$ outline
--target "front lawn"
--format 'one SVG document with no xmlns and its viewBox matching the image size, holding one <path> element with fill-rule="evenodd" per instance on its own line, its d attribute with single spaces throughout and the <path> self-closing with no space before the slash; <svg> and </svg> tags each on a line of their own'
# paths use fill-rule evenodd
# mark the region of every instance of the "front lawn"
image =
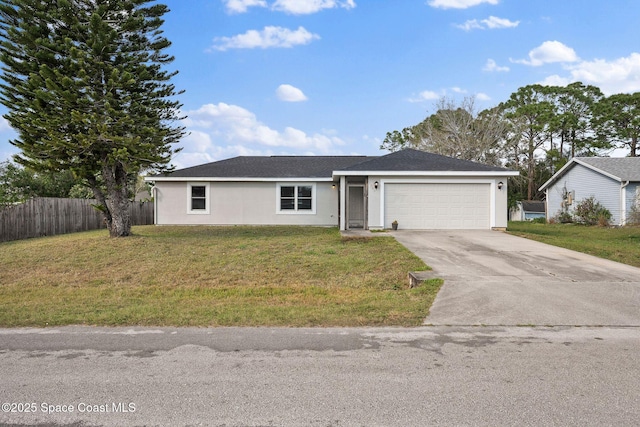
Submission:
<svg viewBox="0 0 640 427">
<path fill-rule="evenodd" d="M 640 267 L 640 227 L 631 227 L 609 228 L 592 226 L 592 227 L 574 224 L 539 224 L 528 222 L 509 222 L 508 229 L 510 233 L 557 246 L 589 254 L 634 266 Z"/>
<path fill-rule="evenodd" d="M 414 289 L 408 289 L 407 272 L 428 269 L 422 261 L 390 237 L 344 240 L 336 228 L 274 227 L 165 227 L 145 226 L 133 228 L 134 237 L 111 240 L 103 230 L 0 244 L 0 327 L 70 325 L 239 326 L 310 326 L 419 325 L 426 316 L 442 282 L 439 278 L 431 280 Z"/>
</svg>

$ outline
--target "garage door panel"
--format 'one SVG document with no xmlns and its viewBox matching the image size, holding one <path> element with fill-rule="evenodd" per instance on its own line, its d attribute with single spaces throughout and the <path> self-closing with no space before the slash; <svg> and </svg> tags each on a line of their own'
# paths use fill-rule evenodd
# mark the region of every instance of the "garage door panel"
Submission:
<svg viewBox="0 0 640 427">
<path fill-rule="evenodd" d="M 387 183 L 385 187 L 385 227 L 390 227 L 393 220 L 398 220 L 401 228 L 408 229 L 490 229 L 490 184 L 433 184 L 405 183 L 401 184 Z"/>
</svg>

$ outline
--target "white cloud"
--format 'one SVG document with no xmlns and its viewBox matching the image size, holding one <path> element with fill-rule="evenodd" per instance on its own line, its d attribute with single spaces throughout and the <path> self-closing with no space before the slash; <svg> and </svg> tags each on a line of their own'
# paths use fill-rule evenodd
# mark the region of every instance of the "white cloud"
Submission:
<svg viewBox="0 0 640 427">
<path fill-rule="evenodd" d="M 316 13 L 324 9 L 342 8 L 347 9 L 355 8 L 356 4 L 354 0 L 276 0 L 271 4 L 270 8 L 273 10 L 295 15 L 303 15 Z M 265 0 L 222 0 L 226 7 L 228 13 L 246 13 L 249 7 L 269 7 Z"/>
<path fill-rule="evenodd" d="M 270 155 L 277 151 L 280 155 L 284 149 L 289 153 L 302 154 L 333 154 L 338 146 L 342 146 L 346 143 L 332 132 L 309 134 L 299 129 L 287 125 L 282 131 L 274 129 L 258 120 L 255 114 L 240 106 L 223 103 L 202 105 L 199 109 L 183 112 L 189 117 L 183 122 L 190 134 L 182 140 L 183 151 L 177 155 L 174 163 L 180 168 L 237 155 Z"/>
<path fill-rule="evenodd" d="M 470 31 L 476 29 L 485 29 L 479 22 L 476 18 L 472 20 L 468 20 L 463 24 L 455 24 L 455 27 L 462 29 L 466 31 Z"/>
<path fill-rule="evenodd" d="M 0 116 L 0 132 L 2 132 L 12 130 L 11 125 L 10 127 L 9 123 L 4 117 Z"/>
<path fill-rule="evenodd" d="M 478 21 L 477 19 L 469 20 L 463 24 L 455 25 L 458 28 L 462 29 L 466 31 L 470 31 L 475 29 L 479 29 L 483 30 L 488 29 L 494 29 L 513 28 L 519 25 L 520 21 L 511 21 L 507 19 L 490 16 L 489 18 Z"/>
<path fill-rule="evenodd" d="M 510 68 L 506 66 L 500 66 L 492 59 L 488 59 L 484 67 L 483 66 L 483 71 L 494 72 L 506 72 L 510 71 Z"/>
<path fill-rule="evenodd" d="M 355 0 L 277 0 L 272 4 L 272 9 L 275 10 L 291 14 L 298 15 L 310 14 L 318 12 L 324 9 L 340 8 L 351 9 L 356 7 Z"/>
<path fill-rule="evenodd" d="M 228 13 L 246 13 L 249 7 L 267 7 L 266 0 L 223 0 L 223 4 L 224 2 Z"/>
<path fill-rule="evenodd" d="M 492 5 L 497 5 L 499 2 L 499 0 L 428 0 L 428 5 L 435 8 L 450 9 L 448 8 L 459 9 L 464 9 L 486 3 Z"/>
<path fill-rule="evenodd" d="M 202 164 L 216 161 L 237 156 L 267 156 L 276 154 L 271 150 L 261 150 L 251 149 L 241 145 L 233 145 L 217 146 L 213 145 L 206 151 L 199 151 L 195 150 L 190 146 L 189 141 L 185 138 L 182 143 L 184 150 L 177 154 L 172 160 L 172 164 L 179 169 Z"/>
<path fill-rule="evenodd" d="M 469 91 L 463 88 L 457 87 L 451 87 L 450 90 L 444 89 L 439 92 L 433 91 L 424 91 L 420 93 L 416 96 L 409 98 L 408 101 L 412 103 L 419 103 L 421 102 L 439 100 L 444 97 L 448 97 L 449 93 L 452 93 L 460 95 L 468 96 Z M 477 93 L 471 96 L 480 101 L 488 101 L 492 99 L 484 93 Z"/>
<path fill-rule="evenodd" d="M 579 58 L 573 49 L 558 41 L 545 41 L 543 44 L 535 48 L 529 52 L 529 60 L 512 60 L 513 62 L 533 66 L 540 66 L 547 63 L 570 63 L 579 61 Z"/>
<path fill-rule="evenodd" d="M 9 123 L 4 117 L 0 116 L 0 137 L 5 141 L 13 139 L 17 137 L 17 135 L 13 128 L 9 124 Z M 5 145 L 0 145 L 0 162 L 6 161 L 11 159 L 13 155 L 18 153 L 18 150 L 7 142 Z"/>
<path fill-rule="evenodd" d="M 558 86 L 562 87 L 566 86 L 571 83 L 572 83 L 571 79 L 570 79 L 566 77 L 562 77 L 556 74 L 557 75 L 552 75 L 545 78 L 543 81 L 539 82 L 541 84 L 545 86 Z"/>
<path fill-rule="evenodd" d="M 214 158 L 211 154 L 214 147 L 212 143 L 211 138 L 207 133 L 195 130 L 191 130 L 188 135 L 182 139 L 180 145 L 184 149 L 172 159 L 172 164 L 179 168 L 182 168 L 194 165 L 206 163 L 214 161 Z"/>
<path fill-rule="evenodd" d="M 572 77 L 576 81 L 580 81 L 597 85 L 607 94 L 630 92 L 635 92 L 640 90 L 640 53 L 632 53 L 631 55 L 611 61 L 597 59 L 592 61 L 584 61 L 575 66 L 570 68 Z"/>
<path fill-rule="evenodd" d="M 262 31 L 254 30 L 250 30 L 245 33 L 230 37 L 219 37 L 215 39 L 212 49 L 221 51 L 225 51 L 229 49 L 247 49 L 260 48 L 264 49 L 271 48 L 290 48 L 297 45 L 305 45 L 310 43 L 316 39 L 320 39 L 319 35 L 311 33 L 301 26 L 297 30 L 293 30 L 281 27 L 267 26 Z"/>
<path fill-rule="evenodd" d="M 562 67 L 566 72 L 565 76 L 561 73 L 548 76 L 539 83 L 546 85 L 563 86 L 575 82 L 581 82 L 585 84 L 598 86 L 606 96 L 617 93 L 628 93 L 640 91 L 640 53 L 634 52 L 628 56 L 611 60 L 603 59 L 581 60 L 573 49 L 557 41 L 546 41 L 540 46 L 532 50 L 529 54 L 529 60 L 512 60 L 512 62 L 533 66 L 541 66 L 548 63 L 562 63 Z"/>
<path fill-rule="evenodd" d="M 213 145 L 211 140 L 211 136 L 205 132 L 197 130 L 191 130 L 188 135 L 183 138 L 183 143 L 189 146 L 193 151 L 200 152 L 205 152 L 209 150 Z"/>
<path fill-rule="evenodd" d="M 290 102 L 298 102 L 304 101 L 308 100 L 303 91 L 293 86 L 286 84 L 282 84 L 277 88 L 276 93 L 279 99 L 283 101 Z"/>
<path fill-rule="evenodd" d="M 514 28 L 519 25 L 520 21 L 511 21 L 505 18 L 499 18 L 494 16 L 490 16 L 489 18 L 481 21 L 487 28 L 491 29 L 510 28 Z"/>
<path fill-rule="evenodd" d="M 420 102 L 440 99 L 443 95 L 436 92 L 427 90 L 428 91 L 423 91 L 419 93 L 417 97 L 415 96 L 409 99 L 409 102 Z"/>
<path fill-rule="evenodd" d="M 609 61 L 601 59 L 597 59 L 590 61 L 581 61 L 577 64 L 569 65 L 565 67 L 569 74 L 565 76 L 553 75 L 546 78 L 541 84 L 563 86 L 578 81 L 599 87 L 606 96 L 617 93 L 630 93 L 640 91 L 640 53 L 633 53 L 628 56 Z"/>
</svg>

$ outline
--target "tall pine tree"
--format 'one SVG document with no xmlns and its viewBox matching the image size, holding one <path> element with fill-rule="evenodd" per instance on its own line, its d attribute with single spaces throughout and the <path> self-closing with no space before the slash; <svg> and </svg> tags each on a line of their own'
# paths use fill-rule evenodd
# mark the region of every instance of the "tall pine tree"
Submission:
<svg viewBox="0 0 640 427">
<path fill-rule="evenodd" d="M 148 0 L 3 0 L 0 4 L 0 58 L 4 83 L 0 85 L 0 100 L 9 110 L 5 117 L 19 135 L 11 143 L 21 150 L 15 161 L 36 171 L 71 171 L 90 185 L 112 237 L 128 236 L 131 232 L 128 183 L 144 170 L 165 171 L 175 150 L 171 147 L 184 135 L 184 128 L 176 124 L 180 104 L 175 98 L 179 94 L 170 80 L 178 72 L 167 72 L 164 67 L 175 59 L 164 52 L 171 45 L 160 30 L 167 7 Z"/>
</svg>

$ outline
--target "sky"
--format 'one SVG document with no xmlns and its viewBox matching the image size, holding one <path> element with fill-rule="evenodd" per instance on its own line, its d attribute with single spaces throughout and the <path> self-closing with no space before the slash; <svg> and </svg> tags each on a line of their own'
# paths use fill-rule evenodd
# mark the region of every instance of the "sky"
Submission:
<svg viewBox="0 0 640 427">
<path fill-rule="evenodd" d="M 380 146 L 387 132 L 414 125 L 435 112 L 435 104 L 443 95 L 455 101 L 474 95 L 478 111 L 506 101 L 517 88 L 531 84 L 565 85 L 577 81 L 597 86 L 606 94 L 640 92 L 640 0 L 185 0 L 163 0 L 170 10 L 163 28 L 172 45 L 169 51 L 176 60 L 166 68 L 180 72 L 172 81 L 183 93 L 179 98 L 188 134 L 178 145 L 184 149 L 171 162 L 181 168 L 242 155 L 385 155 Z M 18 150 L 7 142 L 17 136 L 4 119 L 0 117 L 0 162 L 8 159 Z M 0 115 L 8 111 L 0 107 Z"/>
</svg>

